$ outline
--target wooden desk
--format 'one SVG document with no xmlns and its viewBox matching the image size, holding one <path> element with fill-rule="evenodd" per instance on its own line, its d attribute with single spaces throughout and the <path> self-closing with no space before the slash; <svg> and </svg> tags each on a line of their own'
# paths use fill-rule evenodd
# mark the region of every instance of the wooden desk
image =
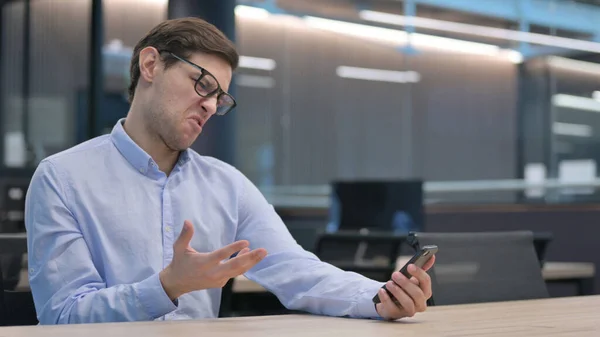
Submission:
<svg viewBox="0 0 600 337">
<path fill-rule="evenodd" d="M 547 283 L 563 283 L 576 284 L 578 295 L 590 295 L 595 293 L 594 288 L 595 266 L 593 263 L 561 262 L 546 262 L 542 271 L 543 276 Z"/>
<path fill-rule="evenodd" d="M 593 278 L 595 275 L 595 267 L 593 263 L 569 262 L 546 262 L 542 270 L 543 278 L 548 281 L 565 279 L 584 278 Z"/>
<path fill-rule="evenodd" d="M 235 278 L 233 285 L 233 289 L 232 287 L 234 293 L 253 293 L 266 292 L 267 290 L 257 283 L 247 278 L 243 275 L 240 275 Z"/>
<path fill-rule="evenodd" d="M 546 262 L 542 270 L 542 274 L 545 280 L 549 282 L 583 282 L 580 284 L 578 283 L 580 295 L 590 295 L 592 291 L 588 289 L 589 286 L 585 280 L 592 280 L 595 275 L 595 267 L 593 263 L 569 262 Z M 250 293 L 263 292 L 267 291 L 263 287 L 242 275 L 235 278 L 233 286 L 233 293 Z M 398 261 L 397 265 L 402 266 L 405 260 L 407 261 L 410 258 L 400 257 Z"/>
<path fill-rule="evenodd" d="M 147 337 L 170 336 L 194 336 L 198 335 L 243 337 L 296 336 L 369 336 L 385 337 L 390 336 L 416 337 L 429 336 L 514 336 L 518 337 L 543 336 L 600 336 L 600 321 L 597 316 L 600 311 L 600 295 L 580 297 L 452 306 L 431 307 L 427 312 L 419 314 L 413 318 L 392 322 L 376 320 L 338 318 L 307 315 L 286 315 L 182 321 L 119 323 L 52 326 L 10 327 L 0 328 L 0 335 L 8 337 L 67 337 L 142 336 Z"/>
</svg>

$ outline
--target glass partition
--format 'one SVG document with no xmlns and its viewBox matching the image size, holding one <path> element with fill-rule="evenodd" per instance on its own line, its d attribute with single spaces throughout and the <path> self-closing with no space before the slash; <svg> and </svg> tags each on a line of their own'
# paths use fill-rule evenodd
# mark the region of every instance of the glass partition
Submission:
<svg viewBox="0 0 600 337">
<path fill-rule="evenodd" d="M 238 93 L 243 99 L 236 113 L 238 126 L 237 166 L 253 180 L 274 204 L 284 206 L 327 207 L 329 200 L 330 184 L 337 180 L 423 180 L 427 204 L 490 204 L 588 202 L 597 200 L 595 110 L 600 110 L 596 56 L 600 49 L 600 43 L 592 41 L 594 27 L 580 11 L 600 12 L 600 7 L 587 4 L 572 4 L 560 20 L 545 19 L 533 13 L 520 17 L 501 17 L 476 6 L 460 9 L 450 6 L 428 6 L 426 1 L 278 1 L 238 1 L 236 12 L 239 50 L 249 61 L 237 71 Z M 542 12 L 562 9 L 560 1 L 537 9 Z"/>
</svg>

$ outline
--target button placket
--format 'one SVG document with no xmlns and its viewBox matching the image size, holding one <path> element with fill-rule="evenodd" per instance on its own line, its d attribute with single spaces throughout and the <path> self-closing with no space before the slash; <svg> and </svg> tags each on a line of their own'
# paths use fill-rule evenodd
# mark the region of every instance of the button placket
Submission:
<svg viewBox="0 0 600 337">
<path fill-rule="evenodd" d="M 164 268 L 172 261 L 173 253 L 173 244 L 174 242 L 173 231 L 172 210 L 171 199 L 168 187 L 168 177 L 164 184 L 163 191 L 163 220 L 162 224 L 163 232 L 163 262 Z"/>
</svg>

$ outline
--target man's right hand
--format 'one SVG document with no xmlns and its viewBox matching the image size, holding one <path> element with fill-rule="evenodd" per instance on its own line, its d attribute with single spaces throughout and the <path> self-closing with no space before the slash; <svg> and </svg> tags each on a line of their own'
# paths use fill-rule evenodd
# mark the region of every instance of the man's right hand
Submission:
<svg viewBox="0 0 600 337">
<path fill-rule="evenodd" d="M 211 288 L 222 288 L 229 279 L 245 273 L 264 258 L 267 253 L 265 249 L 261 248 L 250 251 L 248 241 L 238 241 L 210 253 L 200 253 L 189 246 L 194 233 L 193 225 L 186 219 L 181 233 L 174 245 L 174 254 L 172 262 L 159 274 L 162 285 L 170 299 L 174 300 L 184 294 L 193 291 Z M 229 259 L 235 252 L 239 252 L 235 258 Z"/>
</svg>

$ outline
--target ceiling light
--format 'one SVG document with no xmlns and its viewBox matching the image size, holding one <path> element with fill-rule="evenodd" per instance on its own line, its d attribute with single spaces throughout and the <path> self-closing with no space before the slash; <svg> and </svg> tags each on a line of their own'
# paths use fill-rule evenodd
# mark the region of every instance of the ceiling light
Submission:
<svg viewBox="0 0 600 337">
<path fill-rule="evenodd" d="M 237 5 L 235 8 L 235 15 L 237 16 L 249 18 L 259 19 L 263 19 L 267 18 L 271 15 L 270 14 L 266 9 L 249 6 L 241 5 Z"/>
<path fill-rule="evenodd" d="M 416 33 L 410 35 L 412 40 L 411 40 L 413 44 L 419 46 L 419 45 L 457 52 L 473 54 L 477 54 L 494 56 L 498 54 L 500 50 L 498 46 L 461 40 Z"/>
<path fill-rule="evenodd" d="M 593 132 L 591 126 L 582 124 L 565 123 L 559 122 L 553 122 L 553 133 L 558 135 L 580 137 L 591 137 Z"/>
<path fill-rule="evenodd" d="M 552 96 L 552 104 L 558 107 L 579 110 L 589 111 L 596 112 L 600 112 L 600 102 L 592 98 L 571 95 L 565 94 L 557 94 Z"/>
<path fill-rule="evenodd" d="M 239 68 L 246 68 L 264 70 L 271 71 L 276 68 L 276 61 L 272 59 L 256 57 L 244 56 L 240 56 L 239 61 Z"/>
<path fill-rule="evenodd" d="M 303 18 L 305 23 L 311 27 L 332 32 L 343 34 L 389 42 L 396 44 L 402 44 L 406 43 L 408 34 L 403 31 L 352 23 L 315 17 L 310 16 L 306 16 Z"/>
<path fill-rule="evenodd" d="M 409 34 L 404 31 L 352 23 L 309 16 L 304 16 L 305 23 L 311 27 L 332 32 L 375 40 L 380 40 L 398 45 L 404 45 L 408 43 L 409 39 Z M 519 63 L 523 60 L 522 56 L 518 51 L 503 49 L 495 45 L 474 42 L 448 38 L 418 33 L 410 33 L 410 42 L 415 45 L 464 53 L 497 56 L 503 57 L 514 63 Z"/>
<path fill-rule="evenodd" d="M 256 88 L 260 88 L 269 89 L 275 87 L 275 81 L 272 77 L 266 76 L 260 76 L 244 74 L 238 74 L 235 78 L 235 83 L 239 86 Z"/>
<path fill-rule="evenodd" d="M 550 67 L 571 71 L 583 72 L 593 74 L 600 74 L 600 64 L 591 62 L 577 60 L 561 57 L 555 56 L 551 56 L 547 58 L 547 62 Z"/>
<path fill-rule="evenodd" d="M 346 66 L 338 66 L 335 73 L 340 77 L 345 78 L 387 82 L 398 83 L 416 83 L 420 81 L 420 73 L 413 71 L 396 71 L 380 69 L 363 68 Z"/>
<path fill-rule="evenodd" d="M 395 25 L 408 26 L 406 25 L 434 30 L 457 33 L 515 41 L 526 42 L 536 44 L 590 52 L 600 52 L 600 43 L 569 38 L 560 37 L 528 32 L 461 23 L 427 18 L 405 16 L 381 12 L 363 10 L 359 12 L 360 19 Z"/>
</svg>

